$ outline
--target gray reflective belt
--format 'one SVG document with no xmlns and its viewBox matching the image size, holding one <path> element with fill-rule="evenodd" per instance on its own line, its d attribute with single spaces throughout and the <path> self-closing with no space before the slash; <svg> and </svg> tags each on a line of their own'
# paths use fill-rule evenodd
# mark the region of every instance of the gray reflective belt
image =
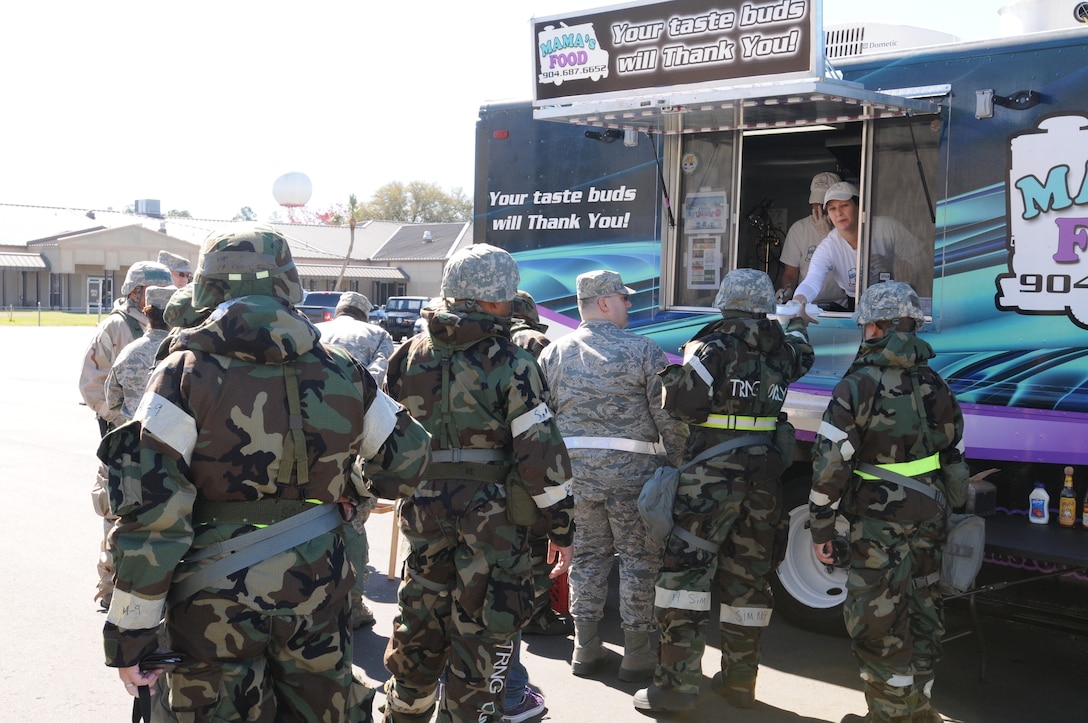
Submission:
<svg viewBox="0 0 1088 723">
<path fill-rule="evenodd" d="M 482 463 L 504 461 L 509 461 L 509 454 L 503 449 L 469 449 L 455 448 L 435 451 L 431 452 L 431 462 L 467 462 Z"/>
<path fill-rule="evenodd" d="M 172 586 L 168 595 L 169 605 L 172 606 L 189 598 L 212 583 L 225 578 L 232 573 L 255 564 L 310 540 L 333 529 L 342 523 L 338 505 L 329 503 L 316 505 L 311 509 L 269 526 L 203 548 L 188 558 L 184 562 L 199 561 L 218 554 L 231 553 L 202 567 L 180 582 Z"/>
<path fill-rule="evenodd" d="M 661 456 L 665 456 L 665 448 L 658 442 L 651 442 L 624 438 L 583 436 L 571 436 L 563 439 L 565 445 L 568 449 L 603 449 Z"/>
<path fill-rule="evenodd" d="M 671 531 L 671 535 L 683 540 L 692 546 L 703 550 L 716 555 L 721 545 L 715 545 L 704 539 L 696 536 L 681 527 L 674 526 Z"/>
<path fill-rule="evenodd" d="M 725 441 L 705 450 L 693 459 L 677 468 L 677 471 L 681 473 L 692 466 L 740 447 L 760 445 L 769 445 L 773 443 L 769 435 L 747 435 L 745 436 Z M 682 528 L 674 526 L 670 534 L 683 540 L 692 546 L 714 554 L 718 552 L 720 545 L 716 545 L 702 538 L 698 537 Z"/>
<path fill-rule="evenodd" d="M 934 500 L 943 508 L 947 508 L 945 494 L 935 487 L 925 484 L 905 475 L 867 463 L 859 463 L 856 467 L 857 471 L 862 472 L 916 491 Z"/>
</svg>

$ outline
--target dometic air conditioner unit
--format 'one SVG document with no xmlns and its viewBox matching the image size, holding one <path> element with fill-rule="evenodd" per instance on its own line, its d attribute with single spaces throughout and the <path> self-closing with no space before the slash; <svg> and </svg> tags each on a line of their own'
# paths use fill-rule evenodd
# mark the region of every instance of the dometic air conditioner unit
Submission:
<svg viewBox="0 0 1088 723">
<path fill-rule="evenodd" d="M 911 26 L 879 23 L 858 23 L 828 26 L 825 30 L 826 56 L 831 61 L 838 59 L 873 55 L 879 53 L 895 52 L 922 47 L 956 42 L 960 39 L 955 35 L 928 29 Z"/>
</svg>

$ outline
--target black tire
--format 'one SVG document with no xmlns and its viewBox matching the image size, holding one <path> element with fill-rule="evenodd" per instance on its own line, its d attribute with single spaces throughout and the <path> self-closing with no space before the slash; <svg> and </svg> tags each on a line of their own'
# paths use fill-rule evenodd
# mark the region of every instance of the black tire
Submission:
<svg viewBox="0 0 1088 723">
<path fill-rule="evenodd" d="M 784 482 L 784 508 L 790 519 L 789 536 L 786 556 L 781 565 L 772 574 L 769 581 L 773 590 L 775 611 L 797 627 L 813 632 L 836 636 L 846 636 L 842 605 L 845 594 L 845 571 L 836 569 L 829 570 L 815 558 L 808 529 L 808 494 L 811 484 L 811 473 L 801 469 Z"/>
</svg>

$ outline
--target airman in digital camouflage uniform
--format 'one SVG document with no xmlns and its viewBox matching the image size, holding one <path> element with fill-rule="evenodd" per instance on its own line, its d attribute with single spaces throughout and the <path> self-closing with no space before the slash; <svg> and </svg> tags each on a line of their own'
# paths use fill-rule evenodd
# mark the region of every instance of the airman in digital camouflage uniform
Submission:
<svg viewBox="0 0 1088 723">
<path fill-rule="evenodd" d="M 370 373 L 379 388 L 383 388 L 389 358 L 393 351 L 392 337 L 381 327 L 367 322 L 372 306 L 366 295 L 349 291 L 342 294 L 335 308 L 333 320 L 316 324 L 323 344 L 335 344 L 344 348 Z M 364 525 L 377 501 L 375 497 L 368 497 L 357 506 L 355 515 L 350 522 L 350 530 L 345 528 L 349 556 L 357 572 L 356 586 L 351 593 L 351 623 L 353 629 L 375 623 L 374 614 L 364 600 L 365 584 L 368 578 L 369 547 Z"/>
<path fill-rule="evenodd" d="M 79 382 L 80 393 L 87 406 L 95 413 L 100 433 L 104 435 L 112 427 L 107 420 L 110 415 L 109 407 L 106 401 L 106 379 L 116 357 L 124 347 L 143 334 L 148 325 L 148 320 L 142 310 L 145 306 L 144 291 L 149 286 L 164 286 L 172 284 L 169 268 L 155 262 L 139 261 L 130 266 L 121 289 L 121 297 L 116 300 L 111 311 L 99 324 L 85 354 Z M 103 608 L 108 608 L 113 589 L 113 560 L 106 541 L 106 536 L 115 518 L 110 514 L 106 487 L 105 469 L 100 465 L 92 492 L 92 500 L 96 513 L 103 518 L 104 530 L 97 567 L 99 578 L 95 598 Z"/>
<path fill-rule="evenodd" d="M 343 347 L 371 373 L 380 389 L 383 387 L 389 358 L 393 352 L 393 340 L 389 333 L 376 324 L 369 323 L 368 318 L 373 305 L 365 295 L 351 291 L 343 293 L 335 308 L 333 320 L 316 324 L 321 334 L 322 343 L 332 343 Z"/>
<path fill-rule="evenodd" d="M 534 594 L 526 525 L 511 521 L 504 482 L 523 486 L 530 509 L 543 515 L 560 560 L 552 574 L 560 574 L 568 567 L 573 527 L 570 519 L 569 460 L 546 400 L 546 387 L 534 358 L 509 340 L 510 308 L 520 277 L 515 260 L 506 252 L 482 243 L 458 251 L 447 263 L 441 286 L 442 300 L 422 311 L 428 330 L 399 347 L 390 361 L 387 382 L 389 394 L 404 403 L 432 434 L 433 461 L 422 483 L 402 504 L 400 526 L 411 547 L 399 593 L 399 611 L 384 662 L 393 676 L 386 685 L 385 721 L 399 723 L 428 722 L 438 702 L 438 721 L 499 721 L 503 715 L 503 689 L 516 633 L 532 615 Z M 438 696 L 438 681 L 444 675 L 444 695 Z"/>
<path fill-rule="evenodd" d="M 163 318 L 163 311 L 176 290 L 175 286 L 149 286 L 145 291 L 145 304 L 143 310 L 148 319 L 148 328 L 143 335 L 124 347 L 117 356 L 107 376 L 106 383 L 106 400 L 109 410 L 108 423 L 115 427 L 131 419 L 138 405 L 156 361 L 156 353 L 160 344 L 167 336 L 170 329 Z"/>
<path fill-rule="evenodd" d="M 963 458 L 963 417 L 954 395 L 941 377 L 926 364 L 935 355 L 929 344 L 913 333 L 925 323 L 918 296 L 906 283 L 890 281 L 868 287 L 853 318 L 863 329 L 864 338 L 853 365 L 834 390 L 813 447 L 813 484 L 810 499 L 810 524 L 817 557 L 830 565 L 836 515 L 842 513 L 850 520 L 850 560 L 844 616 L 861 671 L 869 713 L 865 718 L 850 714 L 843 721 L 942 721 L 930 702 L 935 664 L 942 655 L 943 613 L 937 582 L 947 527 L 945 507 L 924 494 L 878 478 L 856 476 L 855 467 L 863 461 L 914 478 L 949 495 L 950 480 L 964 481 L 969 473 Z M 952 505 L 963 502 L 950 497 Z"/>
<path fill-rule="evenodd" d="M 570 668 L 575 675 L 589 675 L 608 659 L 597 628 L 604 614 L 609 574 L 618 555 L 620 587 L 620 614 L 624 637 L 624 654 L 619 671 L 620 680 L 631 681 L 649 677 L 658 661 L 651 637 L 657 630 L 654 614 L 654 579 L 661 562 L 662 542 L 649 536 L 638 514 L 638 495 L 657 467 L 680 458 L 688 428 L 661 408 L 661 381 L 658 374 L 669 363 L 662 349 L 650 339 L 626 330 L 632 290 L 624 285 L 618 272 L 597 269 L 577 276 L 576 290 L 581 321 L 578 329 L 544 349 L 539 360 L 552 394 L 552 406 L 572 460 L 576 531 L 570 580 L 575 642 Z"/>
<path fill-rule="evenodd" d="M 687 469 L 680 478 L 673 511 L 674 528 L 667 541 L 662 567 L 657 579 L 655 609 L 662 632 L 660 658 L 653 685 L 634 694 L 635 708 L 656 711 L 685 710 L 694 707 L 698 696 L 706 628 L 710 616 L 712 585 L 720 594 L 721 671 L 715 675 L 715 690 L 735 707 L 754 706 L 761 634 L 770 621 L 773 599 L 766 577 L 776 564 L 776 542 L 783 517 L 781 474 L 792 460 L 793 426 L 777 420 L 790 383 L 804 375 L 815 361 L 802 318 L 793 318 L 785 329 L 766 315 L 775 311 L 775 292 L 769 276 L 755 269 L 735 269 L 725 275 L 714 303 L 723 316 L 705 327 L 686 345 L 683 366 L 671 365 L 663 374 L 666 409 L 691 426 L 684 457 L 687 461 L 721 443 L 738 439 L 738 446 Z"/>
<path fill-rule="evenodd" d="M 354 579 L 340 534 L 340 510 L 360 493 L 351 484 L 351 466 L 363 458 L 372 483 L 412 487 L 429 460 L 429 437 L 404 408 L 377 390 L 371 377 L 345 351 L 320 345 L 315 329 L 291 308 L 302 298 L 299 279 L 284 235 L 260 225 L 210 235 L 202 246 L 193 292 L 193 307 L 214 310 L 201 325 L 179 332 L 167 356 L 155 369 L 134 419 L 106 437 L 99 455 L 110 464 L 110 506 L 120 518 L 110 534 L 117 555 L 116 588 L 104 628 L 106 664 L 117 668 L 129 692 L 155 681 L 160 671 L 141 673 L 137 663 L 157 647 L 157 632 L 164 615 L 168 644 L 185 658 L 170 678 L 170 703 L 181 721 L 368 720 L 372 694 L 354 671 L 346 601 Z M 201 571 L 220 560 L 246 553 L 256 558 L 240 569 L 214 577 Z M 304 521 L 285 536 L 282 520 Z M 252 546 L 252 539 L 275 534 Z"/>
<path fill-rule="evenodd" d="M 191 280 L 191 275 L 190 261 L 186 257 L 163 250 L 159 250 L 157 262 L 165 266 L 170 270 L 172 279 L 172 285 L 178 288 L 186 286 Z"/>
</svg>

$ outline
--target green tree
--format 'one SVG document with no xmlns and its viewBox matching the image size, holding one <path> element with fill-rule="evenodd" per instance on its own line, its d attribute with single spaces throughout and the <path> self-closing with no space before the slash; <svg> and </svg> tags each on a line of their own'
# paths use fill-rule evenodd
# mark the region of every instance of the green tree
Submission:
<svg viewBox="0 0 1088 723">
<path fill-rule="evenodd" d="M 459 187 L 447 193 L 434 183 L 415 181 L 406 184 L 394 181 L 381 186 L 362 208 L 361 219 L 392 221 L 406 223 L 428 223 L 468 221 L 472 214 L 472 202 Z"/>
<path fill-rule="evenodd" d="M 252 222 L 258 220 L 256 213 L 248 206 L 244 206 L 239 211 L 232 219 L 232 221 L 239 221 Z"/>
<path fill-rule="evenodd" d="M 192 218 L 191 213 L 186 210 L 179 210 L 173 209 L 167 212 L 167 217 Z"/>
</svg>

